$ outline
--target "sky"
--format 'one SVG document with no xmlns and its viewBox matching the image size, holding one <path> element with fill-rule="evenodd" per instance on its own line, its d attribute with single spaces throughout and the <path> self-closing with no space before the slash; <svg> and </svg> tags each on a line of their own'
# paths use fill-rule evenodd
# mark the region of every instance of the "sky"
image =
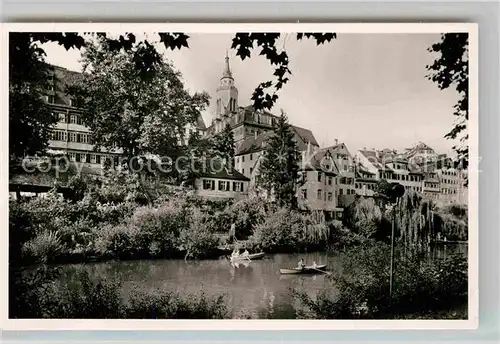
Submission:
<svg viewBox="0 0 500 344">
<path fill-rule="evenodd" d="M 426 79 L 426 65 L 431 64 L 436 56 L 427 51 L 428 47 L 439 40 L 440 34 L 365 34 L 340 34 L 328 44 L 317 46 L 313 40 L 297 41 L 292 34 L 283 34 L 277 46 L 286 50 L 290 60 L 289 66 L 292 72 L 290 80 L 279 93 L 279 99 L 271 112 L 279 114 L 281 108 L 285 111 L 291 124 L 310 129 L 322 147 L 334 144 L 335 140 L 345 143 L 352 154 L 361 149 L 379 149 L 390 148 L 401 151 L 414 145 L 420 141 L 426 143 L 440 153 L 451 153 L 452 146 L 458 143 L 444 138 L 454 123 L 453 107 L 458 99 L 454 89 L 441 91 L 437 85 Z M 250 58 L 243 61 L 230 49 L 232 34 L 190 34 L 189 49 L 167 51 L 160 44 L 156 45 L 182 74 L 186 87 L 192 92 L 207 91 L 213 99 L 223 71 L 225 53 L 229 49 L 230 65 L 239 93 L 239 106 L 250 105 L 252 92 L 260 82 L 273 79 L 273 69 L 265 58 L 256 49 Z M 67 51 L 53 42 L 42 45 L 47 54 L 46 62 L 81 72 L 80 51 L 74 49 Z M 206 125 L 210 124 L 215 115 L 214 100 L 203 115 Z M 158 39 L 153 33 L 145 35 L 152 40 Z"/>
</svg>

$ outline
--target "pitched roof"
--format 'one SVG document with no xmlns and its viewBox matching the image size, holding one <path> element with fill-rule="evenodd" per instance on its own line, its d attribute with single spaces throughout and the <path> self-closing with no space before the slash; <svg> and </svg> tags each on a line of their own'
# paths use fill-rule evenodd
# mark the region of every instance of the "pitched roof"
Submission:
<svg viewBox="0 0 500 344">
<path fill-rule="evenodd" d="M 339 170 L 337 165 L 331 154 L 330 150 L 328 148 L 324 148 L 318 150 L 311 155 L 307 161 L 303 161 L 303 166 L 305 170 L 321 170 L 327 173 L 339 174 Z M 327 158 L 330 157 L 331 165 L 327 163 L 325 165 L 325 158 Z"/>
<path fill-rule="evenodd" d="M 384 169 L 384 167 L 381 163 L 379 158 L 377 156 L 377 152 L 372 150 L 360 150 L 359 152 L 366 157 L 373 166 L 379 170 Z"/>
<path fill-rule="evenodd" d="M 233 168 L 229 168 L 219 159 L 215 158 L 204 164 L 203 171 L 197 173 L 197 177 L 208 177 L 218 179 L 225 179 L 247 181 L 251 180 L 245 176 L 235 169 Z"/>
<path fill-rule="evenodd" d="M 264 149 L 263 143 L 273 135 L 273 131 L 270 131 L 259 134 L 256 138 L 255 136 L 248 137 L 241 142 L 235 153 L 236 156 L 246 154 L 252 153 L 260 151 Z"/>
<path fill-rule="evenodd" d="M 319 146 L 319 145 L 314 136 L 311 130 L 292 125 L 291 127 L 295 130 L 295 131 L 304 141 L 306 143 L 310 142 L 312 145 Z"/>
</svg>

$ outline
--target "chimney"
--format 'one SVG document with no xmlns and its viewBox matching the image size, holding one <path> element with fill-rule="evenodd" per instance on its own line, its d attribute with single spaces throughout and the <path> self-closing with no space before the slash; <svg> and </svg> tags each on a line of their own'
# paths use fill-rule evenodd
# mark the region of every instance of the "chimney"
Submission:
<svg viewBox="0 0 500 344">
<path fill-rule="evenodd" d="M 334 141 L 336 146 L 337 144 L 338 146 L 338 139 L 335 139 Z"/>
<path fill-rule="evenodd" d="M 256 139 L 258 135 L 256 130 L 254 135 L 255 139 Z"/>
<path fill-rule="evenodd" d="M 310 159 L 312 151 L 311 149 L 311 145 L 309 141 L 308 140 L 307 147 L 306 159 Z"/>
<path fill-rule="evenodd" d="M 362 147 L 364 148 L 362 149 L 366 151 L 366 147 Z"/>
</svg>

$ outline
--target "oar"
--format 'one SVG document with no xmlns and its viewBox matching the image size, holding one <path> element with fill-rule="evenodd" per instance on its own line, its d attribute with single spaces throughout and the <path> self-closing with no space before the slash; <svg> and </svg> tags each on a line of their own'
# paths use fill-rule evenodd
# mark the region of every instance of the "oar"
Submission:
<svg viewBox="0 0 500 344">
<path fill-rule="evenodd" d="M 331 273 L 326 271 L 320 270 L 315 268 L 311 268 L 311 269 L 325 274 L 330 275 L 331 275 Z"/>
</svg>

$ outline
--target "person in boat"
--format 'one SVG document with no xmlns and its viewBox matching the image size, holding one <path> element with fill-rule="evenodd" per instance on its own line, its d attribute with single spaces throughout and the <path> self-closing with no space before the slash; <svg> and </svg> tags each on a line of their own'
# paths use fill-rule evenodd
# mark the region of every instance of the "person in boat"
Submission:
<svg viewBox="0 0 500 344">
<path fill-rule="evenodd" d="M 301 258 L 301 259 L 298 263 L 297 268 L 299 269 L 303 269 L 305 266 L 303 258 Z"/>
<path fill-rule="evenodd" d="M 312 265 L 312 268 L 316 269 L 318 265 L 316 265 L 318 264 L 314 261 Z"/>
<path fill-rule="evenodd" d="M 232 258 L 236 258 L 239 257 L 239 249 L 235 248 L 232 253 L 231 256 Z"/>
<path fill-rule="evenodd" d="M 244 257 L 250 256 L 249 255 L 249 253 L 247 249 L 246 248 L 242 255 Z"/>
</svg>

